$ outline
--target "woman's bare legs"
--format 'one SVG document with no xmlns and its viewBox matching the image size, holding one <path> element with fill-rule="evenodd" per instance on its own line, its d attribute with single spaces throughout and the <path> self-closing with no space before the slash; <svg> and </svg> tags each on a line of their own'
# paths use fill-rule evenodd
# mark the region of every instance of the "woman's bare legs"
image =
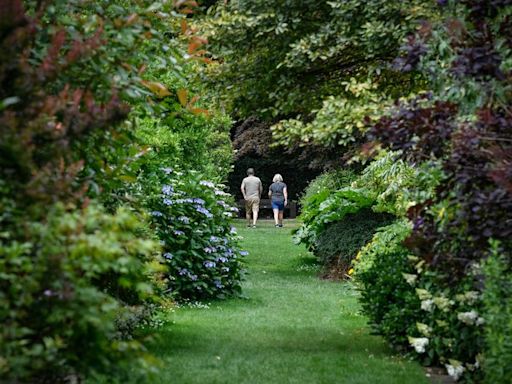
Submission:
<svg viewBox="0 0 512 384">
<path fill-rule="evenodd" d="M 280 211 L 277 209 L 273 209 L 274 218 L 275 222 L 275 225 L 278 225 L 279 223 L 279 217 Z"/>
<path fill-rule="evenodd" d="M 283 222 L 284 211 L 279 211 L 278 214 L 278 224 L 282 226 Z"/>
</svg>

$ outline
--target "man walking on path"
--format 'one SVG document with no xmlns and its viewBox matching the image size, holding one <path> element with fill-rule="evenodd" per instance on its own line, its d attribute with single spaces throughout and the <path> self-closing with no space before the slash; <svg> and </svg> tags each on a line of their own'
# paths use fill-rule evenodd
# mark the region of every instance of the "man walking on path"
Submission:
<svg viewBox="0 0 512 384">
<path fill-rule="evenodd" d="M 251 225 L 251 211 L 252 213 L 252 227 L 256 229 L 256 224 L 258 217 L 260 198 L 261 194 L 263 190 L 262 183 L 260 179 L 254 175 L 254 169 L 250 167 L 247 171 L 247 177 L 243 179 L 241 186 L 241 191 L 243 195 L 245 202 L 247 225 L 249 228 Z"/>
</svg>

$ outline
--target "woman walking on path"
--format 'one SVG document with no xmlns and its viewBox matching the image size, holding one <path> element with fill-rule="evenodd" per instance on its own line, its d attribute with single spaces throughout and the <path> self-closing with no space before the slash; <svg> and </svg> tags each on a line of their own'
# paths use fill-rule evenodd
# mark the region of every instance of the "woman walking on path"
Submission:
<svg viewBox="0 0 512 384">
<path fill-rule="evenodd" d="M 274 215 L 275 225 L 277 227 L 283 227 L 283 220 L 284 208 L 287 204 L 288 196 L 287 191 L 287 187 L 283 180 L 282 176 L 279 174 L 275 174 L 273 178 L 273 182 L 270 186 L 268 194 L 271 200 L 271 204 Z"/>
</svg>

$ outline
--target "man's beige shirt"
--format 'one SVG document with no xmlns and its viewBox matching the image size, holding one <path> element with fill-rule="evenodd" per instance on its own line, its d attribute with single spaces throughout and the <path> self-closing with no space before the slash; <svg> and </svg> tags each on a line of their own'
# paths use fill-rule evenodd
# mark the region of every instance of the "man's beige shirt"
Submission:
<svg viewBox="0 0 512 384">
<path fill-rule="evenodd" d="M 242 182 L 241 188 L 245 191 L 246 198 L 260 198 L 261 193 L 262 189 L 262 185 L 261 181 L 258 177 L 254 176 L 249 176 L 245 178 L 244 178 Z"/>
</svg>

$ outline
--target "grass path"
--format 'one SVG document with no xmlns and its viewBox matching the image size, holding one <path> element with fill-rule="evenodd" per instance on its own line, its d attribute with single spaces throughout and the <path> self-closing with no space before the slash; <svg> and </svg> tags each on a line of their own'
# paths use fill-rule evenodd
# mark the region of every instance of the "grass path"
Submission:
<svg viewBox="0 0 512 384">
<path fill-rule="evenodd" d="M 181 308 L 171 315 L 173 324 L 162 330 L 159 342 L 151 350 L 165 361 L 165 369 L 159 377 L 159 383 L 198 384 L 276 384 L 286 383 L 331 384 L 336 383 L 365 384 L 427 384 L 428 380 L 418 365 L 393 356 L 380 338 L 369 335 L 364 318 L 359 315 L 356 294 L 349 285 L 317 279 L 308 253 L 291 243 L 290 230 L 293 222 L 280 229 L 274 228 L 270 222 L 262 222 L 257 229 L 247 229 L 238 221 L 239 231 L 244 238 L 242 245 L 251 253 L 247 259 L 249 274 L 244 286 L 244 293 L 248 298 L 211 303 L 207 308 L 195 307 Z"/>
</svg>

